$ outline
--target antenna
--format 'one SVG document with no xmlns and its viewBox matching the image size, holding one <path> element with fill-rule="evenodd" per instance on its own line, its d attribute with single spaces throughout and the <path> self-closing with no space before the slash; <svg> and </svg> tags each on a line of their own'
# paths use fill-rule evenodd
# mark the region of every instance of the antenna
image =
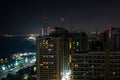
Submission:
<svg viewBox="0 0 120 80">
<path fill-rule="evenodd" d="M 48 19 L 46 15 L 43 15 L 42 17 L 43 25 L 41 31 L 41 35 L 43 36 L 48 34 L 47 28 L 46 24 L 47 24 Z"/>
<path fill-rule="evenodd" d="M 70 23 L 69 27 L 69 31 L 72 32 L 74 28 L 73 27 L 71 23 Z"/>
<path fill-rule="evenodd" d="M 60 27 L 63 27 L 64 29 L 64 23 L 63 25 L 64 21 L 64 18 L 62 17 L 60 17 Z"/>
<path fill-rule="evenodd" d="M 97 26 L 96 31 L 97 35 L 99 31 L 99 27 Z"/>
</svg>

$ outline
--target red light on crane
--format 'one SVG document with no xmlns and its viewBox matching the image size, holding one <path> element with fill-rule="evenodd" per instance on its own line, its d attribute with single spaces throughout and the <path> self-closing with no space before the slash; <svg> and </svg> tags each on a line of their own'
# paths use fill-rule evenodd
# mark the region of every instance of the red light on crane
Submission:
<svg viewBox="0 0 120 80">
<path fill-rule="evenodd" d="M 42 20 L 47 20 L 47 16 L 45 15 L 43 15 L 42 18 Z"/>
<path fill-rule="evenodd" d="M 108 28 L 109 31 L 113 31 L 112 30 L 111 26 L 110 28 Z"/>
</svg>

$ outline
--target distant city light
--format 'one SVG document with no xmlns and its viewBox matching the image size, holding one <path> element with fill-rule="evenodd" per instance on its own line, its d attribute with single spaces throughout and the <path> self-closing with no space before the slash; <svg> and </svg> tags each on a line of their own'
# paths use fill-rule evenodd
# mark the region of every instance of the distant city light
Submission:
<svg viewBox="0 0 120 80">
<path fill-rule="evenodd" d="M 29 37 L 28 39 L 33 40 L 35 40 L 35 37 L 31 37 L 33 36 Z"/>
</svg>

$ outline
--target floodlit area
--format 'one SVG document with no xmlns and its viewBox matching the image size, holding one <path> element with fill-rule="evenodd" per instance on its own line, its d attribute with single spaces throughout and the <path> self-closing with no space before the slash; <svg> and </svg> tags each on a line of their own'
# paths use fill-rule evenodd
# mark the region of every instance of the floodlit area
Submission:
<svg viewBox="0 0 120 80">
<path fill-rule="evenodd" d="M 32 41 L 36 41 L 36 37 L 32 36 L 28 37 L 25 39 Z"/>
<path fill-rule="evenodd" d="M 62 73 L 62 80 L 70 80 L 71 74 L 71 70 L 69 70 Z"/>
</svg>

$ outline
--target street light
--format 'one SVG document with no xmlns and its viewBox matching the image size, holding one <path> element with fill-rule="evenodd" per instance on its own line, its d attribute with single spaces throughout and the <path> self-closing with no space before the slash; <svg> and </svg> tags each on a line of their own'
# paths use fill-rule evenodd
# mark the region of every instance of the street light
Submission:
<svg viewBox="0 0 120 80">
<path fill-rule="evenodd" d="M 7 70 L 6 69 L 5 65 L 3 65 L 2 68 L 3 71 Z"/>
</svg>

